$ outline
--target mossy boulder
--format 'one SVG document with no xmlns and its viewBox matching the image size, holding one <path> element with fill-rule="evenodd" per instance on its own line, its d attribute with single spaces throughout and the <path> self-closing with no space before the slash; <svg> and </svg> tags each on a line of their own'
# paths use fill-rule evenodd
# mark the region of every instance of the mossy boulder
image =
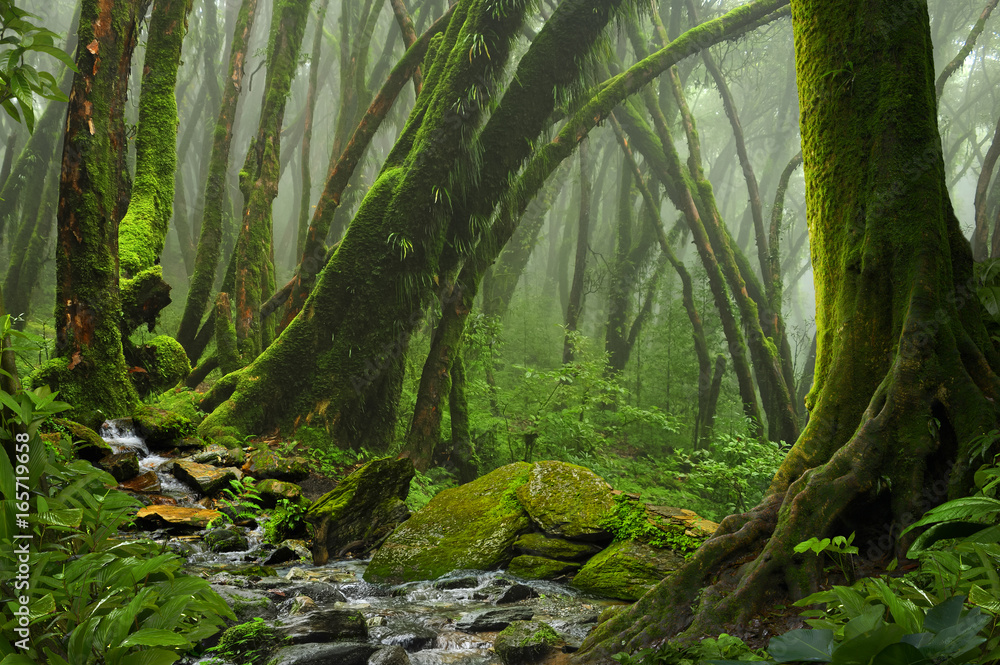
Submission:
<svg viewBox="0 0 1000 665">
<path fill-rule="evenodd" d="M 245 461 L 245 456 L 242 448 L 227 448 L 217 443 L 213 443 L 208 445 L 202 450 L 191 455 L 190 459 L 195 462 L 203 464 L 208 464 L 216 466 L 231 466 L 238 467 L 243 465 Z"/>
<path fill-rule="evenodd" d="M 211 551 L 216 552 L 228 552 L 245 551 L 250 548 L 246 537 L 236 529 L 220 528 L 211 531 L 204 535 L 203 540 Z"/>
<path fill-rule="evenodd" d="M 614 543 L 590 559 L 573 579 L 571 585 L 583 591 L 623 600 L 636 600 L 652 587 L 684 563 L 683 556 L 671 550 L 659 549 L 638 541 L 627 540 Z"/>
<path fill-rule="evenodd" d="M 119 483 L 125 482 L 137 477 L 140 472 L 140 468 L 138 460 L 138 456 L 136 452 L 133 451 L 129 452 L 115 453 L 104 456 L 98 463 L 97 466 L 111 474 Z"/>
<path fill-rule="evenodd" d="M 162 505 L 152 505 L 140 509 L 136 515 L 136 523 L 140 528 L 153 529 L 168 527 L 193 530 L 204 529 L 210 522 L 223 518 L 219 511 L 185 507 Z"/>
<path fill-rule="evenodd" d="M 247 474 L 258 480 L 273 479 L 291 482 L 295 482 L 305 479 L 309 474 L 310 463 L 307 459 L 298 456 L 282 457 L 276 452 L 268 448 L 259 448 L 252 451 L 247 455 L 243 470 Z"/>
<path fill-rule="evenodd" d="M 564 640 L 558 635 L 552 627 L 542 621 L 515 621 L 501 631 L 494 642 L 494 650 L 505 665 L 525 665 L 539 661 L 551 652 L 565 644 Z"/>
<path fill-rule="evenodd" d="M 67 419 L 59 418 L 53 420 L 54 424 L 69 434 L 73 444 L 74 451 L 79 458 L 95 463 L 113 453 L 112 447 L 94 430 L 84 425 Z"/>
<path fill-rule="evenodd" d="M 611 488 L 603 479 L 584 467 L 556 461 L 537 462 L 532 468 L 529 479 L 517 489 L 517 498 L 540 530 L 554 537 L 584 540 L 594 542 L 609 542 L 612 536 L 603 525 L 614 510 L 615 504 Z"/>
<path fill-rule="evenodd" d="M 199 406 L 202 395 L 194 390 L 187 388 L 175 388 L 162 393 L 153 400 L 152 406 L 159 408 L 186 418 L 194 425 L 198 425 L 206 416 Z"/>
<path fill-rule="evenodd" d="M 366 550 L 376 544 L 410 514 L 404 503 L 414 472 L 412 462 L 408 459 L 395 460 L 386 458 L 370 462 L 343 479 L 337 487 L 320 498 L 307 511 L 305 519 L 315 526 L 312 551 L 315 564 L 321 565 L 344 549 L 353 546 L 354 552 Z"/>
<path fill-rule="evenodd" d="M 285 620 L 280 630 L 287 644 L 326 643 L 337 641 L 364 641 L 368 639 L 368 630 L 364 616 L 359 611 L 334 608 L 324 608 L 314 612 Z"/>
<path fill-rule="evenodd" d="M 533 466 L 526 463 L 514 463 L 500 468 L 470 483 L 443 491 L 394 531 L 374 556 L 363 577 L 369 581 L 401 582 L 434 579 L 456 569 L 490 570 L 506 566 L 513 556 L 513 544 L 517 537 L 530 527 L 530 518 L 516 498 L 516 490 L 528 481 Z"/>
<path fill-rule="evenodd" d="M 173 387 L 190 373 L 191 367 L 189 360 L 182 346 L 173 338 L 166 335 L 160 335 L 145 343 L 136 347 L 128 354 L 136 366 L 130 375 L 140 395 L 156 394 Z M 134 371 L 140 369 L 145 371 Z"/>
<path fill-rule="evenodd" d="M 573 561 L 586 559 L 601 551 L 600 547 L 590 543 L 569 541 L 565 539 L 549 537 L 542 533 L 534 532 L 522 535 L 515 543 L 515 550 L 521 554 L 554 559 Z"/>
<path fill-rule="evenodd" d="M 168 448 L 177 440 L 182 439 L 194 433 L 195 425 L 188 419 L 180 414 L 150 405 L 142 405 L 135 409 L 132 416 L 136 434 L 143 438 L 149 448 Z"/>
<path fill-rule="evenodd" d="M 529 555 L 523 555 L 512 558 L 508 568 L 509 573 L 526 579 L 551 580 L 574 574 L 580 569 L 581 564 L 576 562 L 570 562 Z"/>
<path fill-rule="evenodd" d="M 261 499 L 263 508 L 274 508 L 280 500 L 284 499 L 296 504 L 304 500 L 301 487 L 297 484 L 271 479 L 267 479 L 256 485 L 256 489 Z"/>
<path fill-rule="evenodd" d="M 179 480 L 194 489 L 206 495 L 212 495 L 230 487 L 231 481 L 238 478 L 238 470 L 234 468 L 220 468 L 210 465 L 200 464 L 187 460 L 179 460 L 173 466 L 172 473 Z"/>
</svg>

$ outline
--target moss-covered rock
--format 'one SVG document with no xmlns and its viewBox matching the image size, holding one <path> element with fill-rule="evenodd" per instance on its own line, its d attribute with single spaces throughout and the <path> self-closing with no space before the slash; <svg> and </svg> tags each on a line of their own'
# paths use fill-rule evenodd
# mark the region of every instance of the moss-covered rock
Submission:
<svg viewBox="0 0 1000 665">
<path fill-rule="evenodd" d="M 317 500 L 308 510 L 305 519 L 316 527 L 313 542 L 313 560 L 318 565 L 324 564 L 331 556 L 338 556 L 340 551 L 353 544 L 355 552 L 366 550 L 376 544 L 410 514 L 404 503 L 414 471 L 411 461 L 407 459 L 394 460 L 386 458 L 370 462 L 343 479 L 337 487 Z"/>
<path fill-rule="evenodd" d="M 530 527 L 530 519 L 518 501 L 514 492 L 528 480 L 533 466 L 525 463 L 514 463 L 500 468 L 470 483 L 443 491 L 396 530 L 375 554 L 365 573 L 365 580 L 399 582 L 437 578 L 455 569 L 496 569 L 508 564 L 513 555 L 513 544 L 517 537 Z"/>
<path fill-rule="evenodd" d="M 671 550 L 658 549 L 638 541 L 629 540 L 614 543 L 590 559 L 573 579 L 571 585 L 586 592 L 624 600 L 637 600 L 651 587 L 660 581 L 684 563 L 684 557 Z"/>
<path fill-rule="evenodd" d="M 162 393 L 153 400 L 152 405 L 153 406 L 178 415 L 188 419 L 192 424 L 197 425 L 207 416 L 199 407 L 201 394 L 187 388 L 176 388 Z"/>
<path fill-rule="evenodd" d="M 245 461 L 245 454 L 241 448 L 227 448 L 217 443 L 213 443 L 208 445 L 202 450 L 191 455 L 190 459 L 195 462 L 202 464 L 208 464 L 216 466 L 229 466 L 238 467 L 243 465 Z"/>
<path fill-rule="evenodd" d="M 494 642 L 494 650 L 505 665 L 525 665 L 536 662 L 565 643 L 550 625 L 540 621 L 515 621 L 501 631 Z"/>
<path fill-rule="evenodd" d="M 172 472 L 174 476 L 194 489 L 206 495 L 212 495 L 230 487 L 230 481 L 237 479 L 237 470 L 233 468 L 220 468 L 185 460 L 180 460 L 173 465 Z"/>
<path fill-rule="evenodd" d="M 581 564 L 576 562 L 570 562 L 529 555 L 521 555 L 513 558 L 510 563 L 508 569 L 508 573 L 527 579 L 539 579 L 550 580 L 574 574 L 580 569 Z"/>
<path fill-rule="evenodd" d="M 611 535 L 602 524 L 615 508 L 611 487 L 601 478 L 586 468 L 558 461 L 543 461 L 535 464 L 532 468 L 529 480 L 518 488 L 517 497 L 535 524 L 544 532 L 555 537 L 578 539 L 596 542 L 606 542 L 611 540 Z"/>
<path fill-rule="evenodd" d="M 95 431 L 84 425 L 67 419 L 57 418 L 52 422 L 70 435 L 75 453 L 80 458 L 94 463 L 113 453 L 111 446 Z"/>
<path fill-rule="evenodd" d="M 183 415 L 150 405 L 141 405 L 134 410 L 132 417 L 136 433 L 143 438 L 150 448 L 162 448 L 169 447 L 177 440 L 182 439 L 194 433 L 195 425 Z"/>
<path fill-rule="evenodd" d="M 97 466 L 111 474 L 120 483 L 130 480 L 138 476 L 140 471 L 137 452 L 131 452 L 115 453 L 107 455 L 98 462 Z"/>
<path fill-rule="evenodd" d="M 590 543 L 569 541 L 565 539 L 549 537 L 542 533 L 534 532 L 522 535 L 515 543 L 515 550 L 522 554 L 548 558 L 573 561 L 586 559 L 601 551 L 600 547 Z"/>
<path fill-rule="evenodd" d="M 273 479 L 291 482 L 296 482 L 308 477 L 310 464 L 307 459 L 297 456 L 283 458 L 276 452 L 268 448 L 258 448 L 249 453 L 243 468 L 244 472 L 258 480 Z"/>
<path fill-rule="evenodd" d="M 280 500 L 284 499 L 294 503 L 298 503 L 303 500 L 302 489 L 299 485 L 268 478 L 260 483 L 255 487 L 262 501 L 264 508 L 274 508 Z"/>
<path fill-rule="evenodd" d="M 216 552 L 229 552 L 244 551 L 248 549 L 249 545 L 245 536 L 236 529 L 220 528 L 211 531 L 204 535 L 203 540 L 211 551 Z"/>
<path fill-rule="evenodd" d="M 131 377 L 140 395 L 156 394 L 173 387 L 190 373 L 191 369 L 189 360 L 183 348 L 175 339 L 166 335 L 160 335 L 130 351 L 129 357 L 136 365 L 131 372 Z M 145 371 L 134 371 L 139 368 Z"/>
<path fill-rule="evenodd" d="M 141 528 L 155 529 L 167 527 L 175 527 L 192 530 L 203 529 L 211 522 L 223 518 L 219 511 L 176 506 L 156 505 L 141 508 L 136 515 L 136 523 Z"/>
</svg>

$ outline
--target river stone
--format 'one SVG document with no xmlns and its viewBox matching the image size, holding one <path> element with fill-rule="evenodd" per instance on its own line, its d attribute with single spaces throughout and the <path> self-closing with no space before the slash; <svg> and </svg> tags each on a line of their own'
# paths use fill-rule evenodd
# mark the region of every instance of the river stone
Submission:
<svg viewBox="0 0 1000 665">
<path fill-rule="evenodd" d="M 515 621 L 527 621 L 533 617 L 533 610 L 526 607 L 511 607 L 485 610 L 463 614 L 455 623 L 456 629 L 465 632 L 482 632 L 502 630 Z"/>
<path fill-rule="evenodd" d="M 368 549 L 386 536 L 409 515 L 404 503 L 415 470 L 410 459 L 385 459 L 369 462 L 342 480 L 336 488 L 321 497 L 307 511 L 305 519 L 315 527 L 312 550 L 314 563 L 321 566 L 331 557 L 340 556 L 342 551 L 349 548 L 356 552 Z"/>
<path fill-rule="evenodd" d="M 400 645 L 390 645 L 380 649 L 369 658 L 368 665 L 410 665 L 410 660 L 406 651 Z"/>
<path fill-rule="evenodd" d="M 311 559 L 311 552 L 306 542 L 302 540 L 289 539 L 282 542 L 267 558 L 264 563 L 268 565 L 274 566 L 297 561 L 307 561 Z"/>
<path fill-rule="evenodd" d="M 273 479 L 294 482 L 304 479 L 309 475 L 309 461 L 303 457 L 295 456 L 284 458 L 274 451 L 268 448 L 255 449 L 248 454 L 242 470 L 257 480 Z"/>
<path fill-rule="evenodd" d="M 299 485 L 274 479 L 267 479 L 256 485 L 256 489 L 262 501 L 262 508 L 274 508 L 281 499 L 285 499 L 293 503 L 297 503 L 302 497 L 302 489 Z"/>
<path fill-rule="evenodd" d="M 525 665 L 536 662 L 561 645 L 563 641 L 550 625 L 540 621 L 514 621 L 500 632 L 495 640 L 493 648 L 505 665 Z"/>
<path fill-rule="evenodd" d="M 237 479 L 237 468 L 219 468 L 211 465 L 201 464 L 187 460 L 179 460 L 173 465 L 172 474 L 179 480 L 208 496 L 230 487 L 230 481 Z"/>
<path fill-rule="evenodd" d="M 336 586 L 327 582 L 319 581 L 308 581 L 304 582 L 294 583 L 283 591 L 290 596 L 307 596 L 318 603 L 325 604 L 330 604 L 338 602 L 344 602 L 347 600 L 343 592 Z"/>
<path fill-rule="evenodd" d="M 373 627 L 371 634 L 372 638 L 385 645 L 396 645 L 408 652 L 416 652 L 433 646 L 438 634 L 430 628 L 414 621 L 393 617 L 382 625 Z"/>
<path fill-rule="evenodd" d="M 140 528 L 155 529 L 166 527 L 186 527 L 192 529 L 204 529 L 211 521 L 223 518 L 219 511 L 167 505 L 152 505 L 140 509 L 136 515 L 136 522 Z"/>
<path fill-rule="evenodd" d="M 684 560 L 683 556 L 671 550 L 655 548 L 639 541 L 629 540 L 612 544 L 603 551 L 589 560 L 571 582 L 572 586 L 589 593 L 593 593 L 623 600 L 637 600 L 649 589 L 683 564 Z"/>
<path fill-rule="evenodd" d="M 355 643 L 343 642 L 331 644 L 304 644 L 285 647 L 279 650 L 273 660 L 269 661 L 269 665 L 366 665 L 370 656 L 378 650 L 378 646 L 365 643 Z"/>
<path fill-rule="evenodd" d="M 246 551 L 249 547 L 247 539 L 237 530 L 225 528 L 212 530 L 203 536 L 203 540 L 211 551 L 219 553 L 242 551 Z"/>
<path fill-rule="evenodd" d="M 252 590 L 239 588 L 234 586 L 218 584 L 211 584 L 211 588 L 217 592 L 232 609 L 238 622 L 242 623 L 258 617 L 267 620 L 275 619 L 279 613 L 274 600 L 267 594 Z"/>
<path fill-rule="evenodd" d="M 113 449 L 98 433 L 82 424 L 63 418 L 53 419 L 53 423 L 68 433 L 72 439 L 74 451 L 79 458 L 95 463 L 99 462 L 103 458 L 113 453 Z"/>
<path fill-rule="evenodd" d="M 363 641 L 368 639 L 368 629 L 364 618 L 360 612 L 330 608 L 320 610 L 286 620 L 280 631 L 286 638 L 289 644 L 324 643 L 338 641 Z"/>
<path fill-rule="evenodd" d="M 539 593 L 533 588 L 527 585 L 516 583 L 504 590 L 495 602 L 498 605 L 509 604 L 533 598 L 539 597 Z"/>
<path fill-rule="evenodd" d="M 175 440 L 181 439 L 195 432 L 195 426 L 193 422 L 181 415 L 150 405 L 140 405 L 132 414 L 133 421 L 137 435 L 143 438 L 150 449 L 159 448 L 157 449 L 169 448 Z"/>
<path fill-rule="evenodd" d="M 545 461 L 534 464 L 528 482 L 518 488 L 517 497 L 535 524 L 548 535 L 563 538 L 579 539 L 596 542 L 608 542 L 612 534 L 601 524 L 613 513 L 615 506 L 611 488 L 603 479 L 584 467 L 556 461 Z"/>
<path fill-rule="evenodd" d="M 161 491 L 161 484 L 159 479 L 154 471 L 149 471 L 129 480 L 121 483 L 120 485 L 123 489 L 134 492 L 151 492 L 156 493 Z"/>
<path fill-rule="evenodd" d="M 203 450 L 190 456 L 191 461 L 201 464 L 226 467 L 238 467 L 242 466 L 245 460 L 245 456 L 241 448 L 228 448 L 216 443 L 207 445 Z"/>
<path fill-rule="evenodd" d="M 100 460 L 98 466 L 112 475 L 119 483 L 127 481 L 139 475 L 140 469 L 138 459 L 138 454 L 134 451 L 118 453 L 107 455 Z"/>
<path fill-rule="evenodd" d="M 434 582 L 433 587 L 440 590 L 471 589 L 480 586 L 480 581 L 478 577 L 474 575 L 469 575 L 453 576 L 449 575 Z"/>
<path fill-rule="evenodd" d="M 396 529 L 373 557 L 364 575 L 365 580 L 397 583 L 410 581 L 436 579 L 448 572 L 458 569 L 492 570 L 505 566 L 512 557 L 513 544 L 518 535 L 527 530 L 531 521 L 517 500 L 515 490 L 526 482 L 532 469 L 530 464 L 520 462 L 502 467 L 470 483 L 440 492 L 429 503 Z"/>
<path fill-rule="evenodd" d="M 526 579 L 551 580 L 574 573 L 579 570 L 581 564 L 528 555 L 521 555 L 512 559 L 508 569 L 509 573 Z"/>
<path fill-rule="evenodd" d="M 571 560 L 584 560 L 601 551 L 600 547 L 590 543 L 575 542 L 560 538 L 547 537 L 544 533 L 535 532 L 522 535 L 515 543 L 515 549 L 522 554 L 552 559 Z"/>
</svg>

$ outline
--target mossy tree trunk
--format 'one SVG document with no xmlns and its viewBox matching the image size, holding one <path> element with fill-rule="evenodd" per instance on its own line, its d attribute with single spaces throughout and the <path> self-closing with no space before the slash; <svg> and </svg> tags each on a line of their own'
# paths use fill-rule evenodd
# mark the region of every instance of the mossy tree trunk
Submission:
<svg viewBox="0 0 1000 665">
<path fill-rule="evenodd" d="M 298 64 L 298 56 L 305 30 L 310 0 L 279 0 L 274 4 L 266 65 L 267 69 L 263 103 L 257 131 L 240 174 L 240 185 L 245 201 L 240 232 L 234 253 L 236 263 L 234 304 L 236 332 L 244 362 L 252 360 L 271 342 L 273 330 L 259 315 L 260 306 L 274 293 L 274 278 L 272 228 L 272 204 L 278 190 L 280 158 L 280 137 L 286 103 Z"/>
<path fill-rule="evenodd" d="M 573 266 L 573 272 L 565 318 L 565 333 L 562 360 L 564 364 L 572 362 L 574 358 L 573 334 L 577 329 L 584 302 L 584 286 L 590 237 L 592 168 L 589 157 L 588 142 L 580 143 L 579 156 L 580 178 L 580 191 L 576 243 Z"/>
<path fill-rule="evenodd" d="M 147 38 L 139 105 L 138 126 L 136 136 L 136 165 L 128 211 L 119 226 L 119 266 L 124 276 L 133 277 L 157 263 L 162 251 L 173 209 L 174 177 L 177 165 L 176 145 L 178 121 L 175 89 L 183 42 L 187 27 L 187 14 L 191 7 L 191 0 L 155 0 Z"/>
<path fill-rule="evenodd" d="M 76 60 L 77 70 L 71 90 L 63 153 L 57 220 L 58 232 L 56 302 L 57 359 L 38 370 L 33 380 L 59 390 L 63 399 L 75 405 L 77 414 L 88 421 L 127 414 L 138 396 L 128 377 L 122 346 L 118 260 L 118 224 L 125 211 L 129 188 L 121 175 L 126 172 L 125 106 L 132 53 L 138 39 L 139 24 L 149 4 L 147 0 L 118 0 L 111 2 L 84 0 L 78 30 L 80 45 Z"/>
<path fill-rule="evenodd" d="M 798 598 L 816 589 L 822 573 L 818 558 L 795 555 L 792 548 L 804 539 L 857 532 L 861 552 L 877 562 L 904 555 L 907 545 L 897 534 L 930 507 L 923 488 L 942 481 L 950 498 L 964 494 L 971 483 L 971 441 L 997 426 L 1000 383 L 995 372 L 1000 359 L 985 329 L 973 279 L 970 245 L 962 234 L 948 198 L 937 119 L 929 19 L 925 0 L 792 0 L 811 251 L 816 279 L 818 347 L 813 387 L 807 399 L 810 421 L 777 473 L 764 500 L 750 512 L 725 518 L 718 531 L 685 565 L 632 606 L 598 628 L 584 644 L 579 661 L 605 661 L 612 652 L 633 651 L 665 637 L 692 640 L 746 623 L 773 603 Z M 893 546 L 880 548 L 879 539 L 890 534 Z"/>
<path fill-rule="evenodd" d="M 177 338 L 194 363 L 201 353 L 194 354 L 194 344 L 204 312 L 207 308 L 220 258 L 223 235 L 223 221 L 229 202 L 226 183 L 236 110 L 242 88 L 245 61 L 251 31 L 256 14 L 257 0 L 242 0 L 235 24 L 227 75 L 214 134 L 205 189 L 204 204 L 200 235 L 192 277 Z"/>
</svg>

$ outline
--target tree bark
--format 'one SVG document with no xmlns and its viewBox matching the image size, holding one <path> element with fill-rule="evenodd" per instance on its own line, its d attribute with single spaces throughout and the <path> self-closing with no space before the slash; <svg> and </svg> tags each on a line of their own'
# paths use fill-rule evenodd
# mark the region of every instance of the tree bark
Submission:
<svg viewBox="0 0 1000 665">
<path fill-rule="evenodd" d="M 971 31 L 963 46 L 956 55 L 943 69 L 937 80 L 936 87 L 936 95 L 940 97 L 947 81 L 962 65 L 974 47 L 976 42 L 984 29 L 986 21 L 998 4 L 998 0 L 988 0 L 984 9 Z"/>
<path fill-rule="evenodd" d="M 972 273 L 972 256 L 949 201 L 938 129 L 929 20 L 925 0 L 793 0 L 793 16 L 810 234 L 816 286 L 818 344 L 815 377 L 807 402 L 811 420 L 781 466 L 762 502 L 750 512 L 725 518 L 716 534 L 683 566 L 634 605 L 603 624 L 587 638 L 577 659 L 586 662 L 604 661 L 613 652 L 632 651 L 667 637 L 689 642 L 735 625 L 741 628 L 772 603 L 801 597 L 817 588 L 822 571 L 817 559 L 796 557 L 793 546 L 812 536 L 832 536 L 857 528 L 859 549 L 872 560 L 886 562 L 905 553 L 909 543 L 897 534 L 934 503 L 963 494 L 971 483 L 971 441 L 997 427 L 1000 384 L 995 371 L 1000 359 L 984 327 Z M 938 482 L 948 489 L 928 501 L 923 489 Z M 893 537 L 889 549 L 878 544 L 887 533 Z"/>
<path fill-rule="evenodd" d="M 997 161 L 1000 156 L 1000 118 L 998 118 L 992 141 L 983 161 L 975 192 L 974 204 L 975 216 L 975 226 L 972 240 L 973 256 L 976 261 L 983 261 L 990 255 L 988 209 L 987 205 L 989 188 Z"/>
<path fill-rule="evenodd" d="M 574 358 L 574 351 L 572 333 L 576 332 L 583 305 L 584 294 L 583 292 L 589 246 L 591 207 L 591 173 L 592 167 L 588 159 L 587 142 L 581 142 L 579 152 L 580 176 L 580 201 L 573 269 L 568 305 L 566 310 L 565 327 L 566 331 L 562 359 L 564 364 L 572 362 Z"/>
<path fill-rule="evenodd" d="M 193 361 L 197 359 L 192 347 L 209 300 L 220 258 L 223 235 L 223 218 L 228 206 L 228 193 L 226 182 L 236 109 L 241 91 L 247 49 L 256 12 L 257 0 L 242 0 L 234 31 L 227 77 L 215 130 L 205 190 L 203 216 L 194 269 L 177 338 Z"/>
</svg>

